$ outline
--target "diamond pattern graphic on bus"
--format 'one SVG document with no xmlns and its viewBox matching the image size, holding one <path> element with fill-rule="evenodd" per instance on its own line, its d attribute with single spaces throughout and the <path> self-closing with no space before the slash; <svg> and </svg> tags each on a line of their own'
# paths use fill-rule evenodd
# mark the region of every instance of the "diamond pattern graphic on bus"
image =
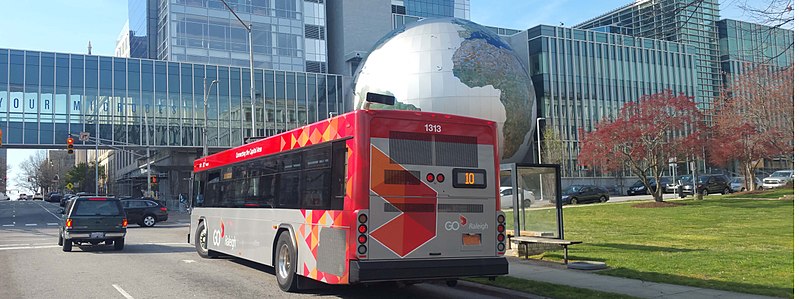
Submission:
<svg viewBox="0 0 799 299">
<path fill-rule="evenodd" d="M 306 221 L 299 226 L 299 237 L 310 250 L 314 261 L 317 261 L 318 256 L 320 229 L 322 227 L 330 226 L 339 227 L 343 225 L 343 213 L 339 211 L 309 210 L 301 210 Z M 348 276 L 346 270 L 344 275 L 340 277 L 332 274 L 319 271 L 315 264 L 305 262 L 302 266 L 302 275 L 314 279 L 333 284 L 347 282 Z"/>
<path fill-rule="evenodd" d="M 393 163 L 390 158 L 376 147 L 371 146 L 371 190 L 381 196 L 387 202 L 400 211 L 400 215 L 375 229 L 370 236 L 401 257 L 406 256 L 436 236 L 436 218 L 437 196 L 436 192 L 425 184 L 412 185 L 385 184 L 385 170 L 408 171 L 400 165 Z M 414 196 L 409 199 L 405 196 Z"/>
</svg>

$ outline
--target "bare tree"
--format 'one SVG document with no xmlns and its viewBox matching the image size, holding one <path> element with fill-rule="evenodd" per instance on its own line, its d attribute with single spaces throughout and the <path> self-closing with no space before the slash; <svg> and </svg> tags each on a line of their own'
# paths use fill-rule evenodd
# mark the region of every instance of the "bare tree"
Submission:
<svg viewBox="0 0 799 299">
<path fill-rule="evenodd" d="M 46 160 L 46 151 L 42 150 L 37 151 L 20 164 L 21 176 L 16 178 L 17 186 L 35 192 L 39 190 L 41 186 L 41 166 Z"/>
</svg>

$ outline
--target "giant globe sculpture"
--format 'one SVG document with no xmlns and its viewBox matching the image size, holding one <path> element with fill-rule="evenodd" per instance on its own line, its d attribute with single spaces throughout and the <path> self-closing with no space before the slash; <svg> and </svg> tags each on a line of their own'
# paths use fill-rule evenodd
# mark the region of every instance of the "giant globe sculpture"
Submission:
<svg viewBox="0 0 799 299">
<path fill-rule="evenodd" d="M 394 106 L 370 104 L 369 109 L 400 109 L 447 113 L 493 120 L 498 123 L 499 149 L 502 162 L 521 162 L 530 149 L 531 139 L 535 123 L 535 95 L 531 80 L 522 62 L 507 43 L 483 27 L 470 21 L 452 18 L 435 18 L 411 23 L 390 33 L 378 42 L 355 75 L 353 97 L 354 109 L 363 109 L 367 92 L 392 95 L 397 99 Z"/>
</svg>

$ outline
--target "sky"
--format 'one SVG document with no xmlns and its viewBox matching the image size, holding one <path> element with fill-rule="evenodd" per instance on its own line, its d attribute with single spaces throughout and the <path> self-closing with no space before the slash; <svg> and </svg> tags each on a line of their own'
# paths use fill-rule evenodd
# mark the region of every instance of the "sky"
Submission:
<svg viewBox="0 0 799 299">
<path fill-rule="evenodd" d="M 93 55 L 113 56 L 115 44 L 127 19 L 127 0 L 26 0 L 24 1 L 3 1 L 2 6 L 4 13 L 0 21 L 0 48 L 5 48 L 70 53 L 87 53 L 87 44 L 91 41 Z M 517 29 L 526 29 L 540 24 L 573 26 L 580 22 L 633 2 L 632 0 L 601 0 L 595 1 L 575 0 L 471 0 L 470 19 L 479 24 L 490 26 Z M 750 5 L 757 6 L 759 2 L 766 3 L 768 0 L 720 0 L 721 18 L 750 19 L 738 6 L 741 2 L 748 1 Z M 9 182 L 13 182 L 20 174 L 19 164 L 33 154 L 35 150 L 9 150 L 8 160 L 12 169 L 9 175 Z"/>
</svg>

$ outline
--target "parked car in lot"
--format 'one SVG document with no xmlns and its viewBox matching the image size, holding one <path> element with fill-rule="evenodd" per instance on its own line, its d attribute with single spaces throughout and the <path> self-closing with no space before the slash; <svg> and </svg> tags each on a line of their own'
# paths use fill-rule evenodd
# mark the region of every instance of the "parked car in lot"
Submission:
<svg viewBox="0 0 799 299">
<path fill-rule="evenodd" d="M 744 177 L 733 177 L 730 181 L 730 187 L 732 192 L 736 192 L 747 191 L 746 188 L 747 188 Z M 761 179 L 756 177 L 755 178 L 755 190 L 759 190 L 763 189 L 763 183 Z"/>
<path fill-rule="evenodd" d="M 605 188 L 592 185 L 571 185 L 563 190 L 561 200 L 563 204 L 575 204 L 590 202 L 606 202 L 609 198 L 609 192 Z"/>
<path fill-rule="evenodd" d="M 113 244 L 116 251 L 124 249 L 125 238 L 128 221 L 124 210 L 119 200 L 109 197 L 78 197 L 69 201 L 65 208 L 60 211 L 63 215 L 59 231 L 58 245 L 62 246 L 63 251 L 68 252 L 72 250 L 73 244 L 80 245 L 90 244 L 95 245 L 102 243 L 109 245 Z"/>
<path fill-rule="evenodd" d="M 44 198 L 42 194 L 38 192 L 33 195 L 32 200 L 44 200 Z"/>
<path fill-rule="evenodd" d="M 694 190 L 695 190 L 703 195 L 707 195 L 713 193 L 717 193 L 726 194 L 731 192 L 730 180 L 726 175 L 720 174 L 706 174 L 702 175 L 698 175 L 696 184 L 693 183 L 692 177 L 687 178 L 685 181 L 682 181 L 682 189 L 679 197 L 683 197 L 694 194 Z M 693 188 L 695 184 L 697 188 Z"/>
<path fill-rule="evenodd" d="M 512 187 L 500 187 L 500 208 L 505 209 L 513 207 Z M 523 199 L 524 207 L 530 207 L 534 198 L 533 192 L 525 189 L 519 188 L 519 194 L 523 194 Z"/>
<path fill-rule="evenodd" d="M 627 190 L 627 195 L 644 195 L 650 193 L 642 181 L 639 180 L 634 184 Z M 671 178 L 665 177 L 661 177 L 660 180 L 661 189 L 665 192 L 667 185 L 671 183 Z M 648 181 L 649 184 L 653 190 L 656 189 L 655 178 L 649 178 Z"/>
<path fill-rule="evenodd" d="M 664 189 L 664 193 L 669 194 L 679 193 L 680 189 L 681 187 L 682 189 L 683 181 L 687 183 L 691 181 L 692 177 L 692 175 L 682 175 L 675 181 L 671 181 L 667 184 L 666 185 Z"/>
<path fill-rule="evenodd" d="M 28 198 L 27 194 L 23 193 L 20 193 L 18 199 L 16 200 L 20 201 L 24 201 L 29 199 Z"/>
<path fill-rule="evenodd" d="M 122 205 L 127 215 L 129 221 L 145 227 L 152 227 L 158 222 L 166 221 L 168 218 L 167 208 L 163 205 L 153 200 L 142 198 L 137 199 L 131 199 L 121 200 Z"/>
<path fill-rule="evenodd" d="M 781 187 L 787 185 L 788 183 L 793 181 L 794 175 L 793 170 L 780 170 L 773 173 L 768 177 L 763 180 L 763 187 L 768 189 L 773 188 Z"/>
</svg>

